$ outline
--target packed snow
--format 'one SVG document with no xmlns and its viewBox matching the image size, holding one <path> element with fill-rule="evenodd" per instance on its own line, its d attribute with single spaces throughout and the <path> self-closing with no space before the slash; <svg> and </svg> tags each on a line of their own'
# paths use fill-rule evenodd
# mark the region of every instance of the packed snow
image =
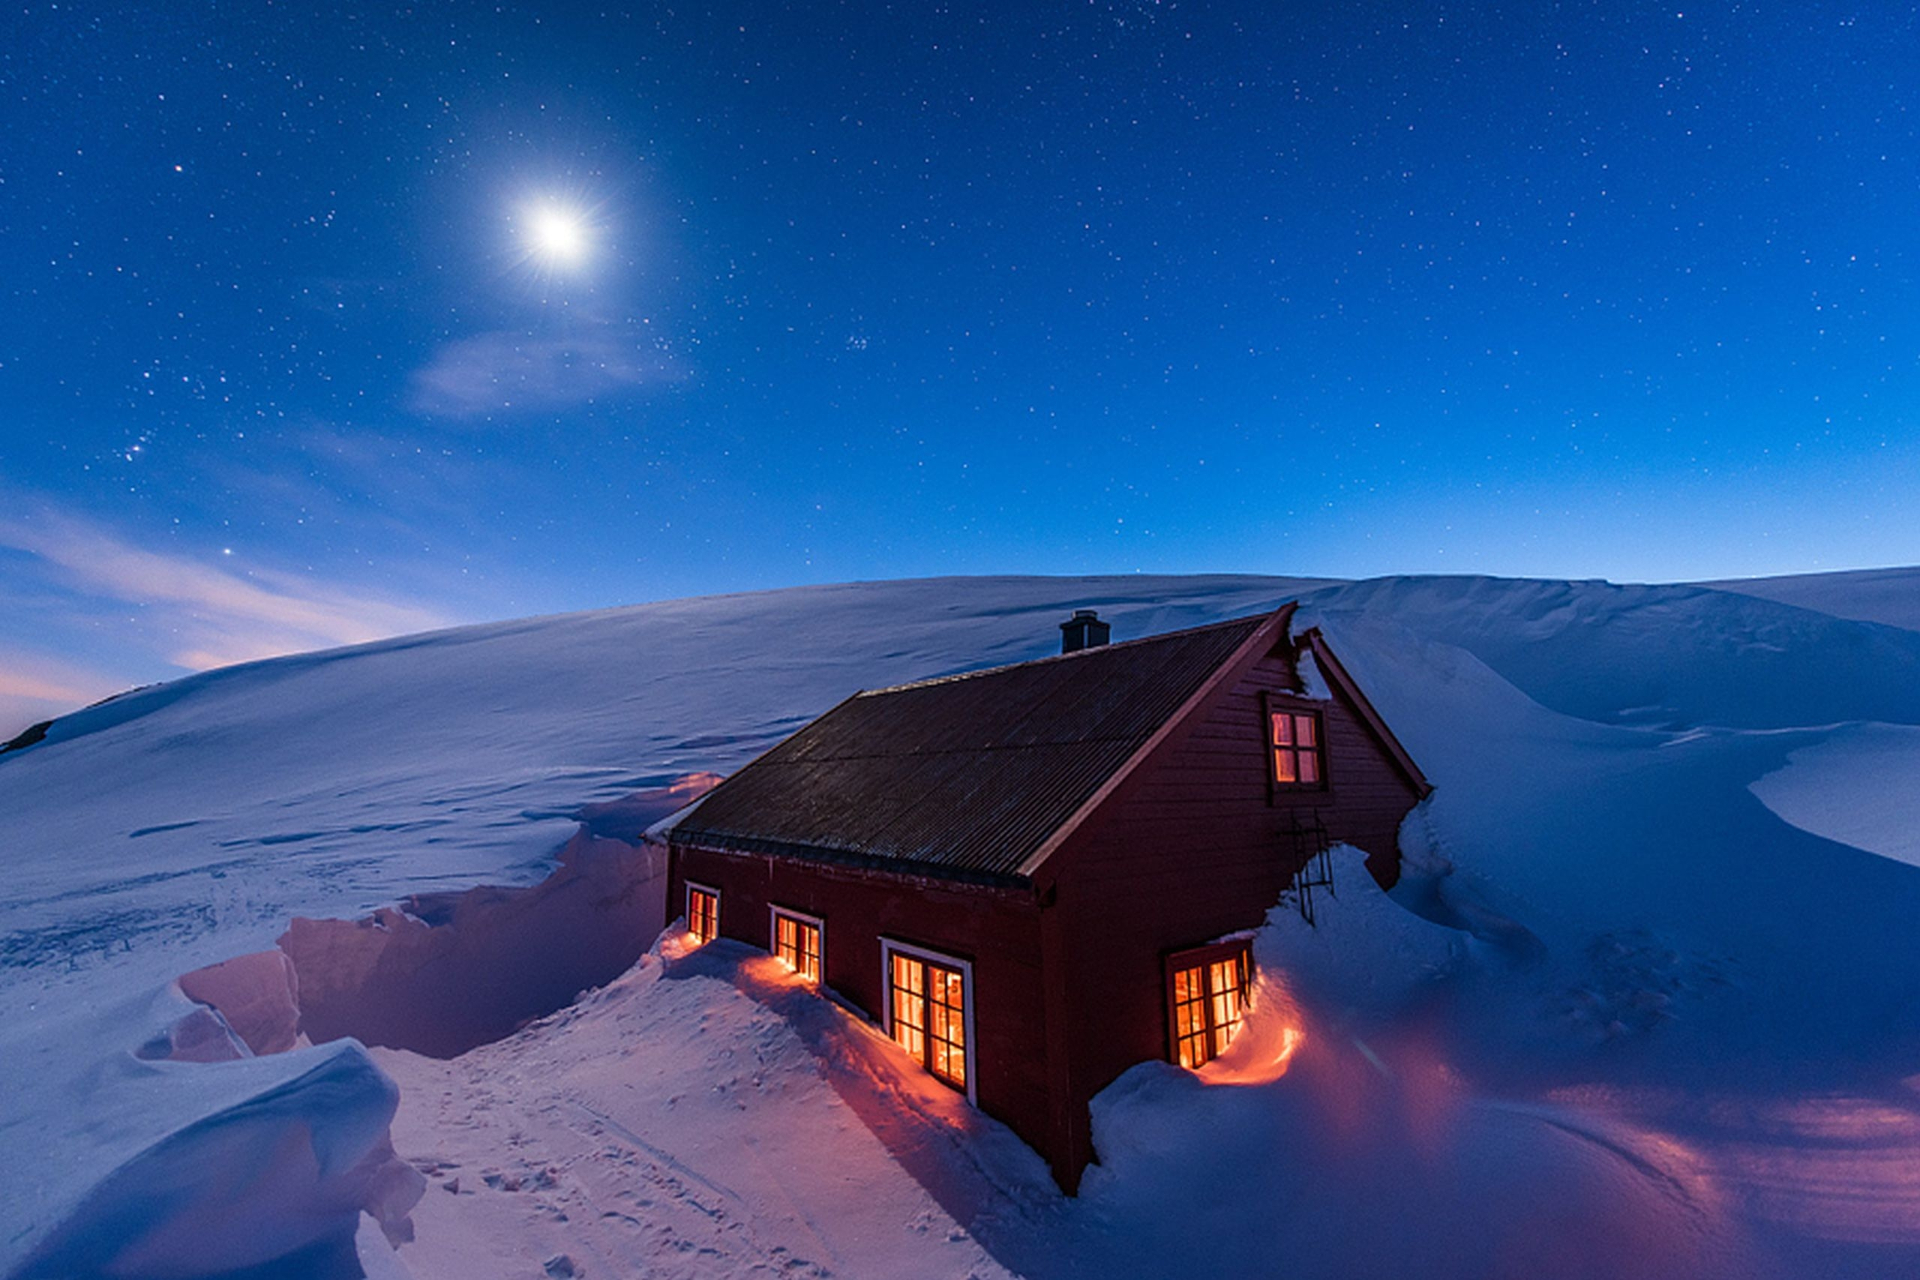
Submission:
<svg viewBox="0 0 1920 1280">
<path fill-rule="evenodd" d="M 1920 739 L 1920 633 L 1903 627 L 1920 572 L 1863 578 L 1734 590 L 1436 577 L 1350 583 L 1268 578 L 957 579 L 793 589 L 471 628 L 217 671 L 131 694 L 56 722 L 43 743 L 0 756 L 7 875 L 0 905 L 0 1157 L 33 1170 L 0 1205 L 0 1268 L 17 1275 L 356 1274 L 551 1274 L 1127 1275 L 1287 1264 L 1298 1275 L 1881 1275 L 1920 1272 L 1920 889 L 1911 765 Z M 1315 930 L 1282 905 L 1254 941 L 1264 981 L 1236 1051 L 1198 1075 L 1143 1063 L 1096 1100 L 1097 1166 L 1070 1200 L 1008 1131 L 910 1070 L 855 1012 L 783 980 L 768 960 L 729 944 L 686 955 L 672 932 L 646 957 L 595 941 L 591 995 L 510 1035 L 520 1013 L 418 1054 L 356 999 L 388 950 L 510 969 L 534 926 L 563 894 L 537 890 L 566 846 L 614 858 L 678 779 L 731 769 L 853 690 L 1043 655 L 1073 608 L 1098 608 L 1121 639 L 1270 608 L 1297 596 L 1437 785 L 1403 832 L 1409 873 L 1389 897 L 1348 868 Z M 289 1035 L 303 981 L 337 993 L 345 1028 L 386 1047 Z M 322 927 L 305 973 L 289 980 L 272 957 L 295 917 L 373 923 Z M 534 895 L 456 898 L 481 883 Z"/>
<path fill-rule="evenodd" d="M 1749 789 L 1777 816 L 1803 830 L 1851 846 L 1920 867 L 1920 727 L 1863 722 L 1841 726 L 1818 741 L 1788 753 L 1786 764 L 1752 783 Z"/>
</svg>

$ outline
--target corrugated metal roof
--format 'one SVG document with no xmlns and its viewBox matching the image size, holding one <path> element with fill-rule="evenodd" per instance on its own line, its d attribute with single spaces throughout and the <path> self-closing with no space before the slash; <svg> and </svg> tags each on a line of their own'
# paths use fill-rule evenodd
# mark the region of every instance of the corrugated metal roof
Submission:
<svg viewBox="0 0 1920 1280">
<path fill-rule="evenodd" d="M 968 879 L 1006 880 L 1140 748 L 1272 614 L 1260 615 L 1057 657 L 858 694 L 820 717 L 719 785 L 670 836 L 676 842 L 764 853 L 884 865 Z"/>
</svg>

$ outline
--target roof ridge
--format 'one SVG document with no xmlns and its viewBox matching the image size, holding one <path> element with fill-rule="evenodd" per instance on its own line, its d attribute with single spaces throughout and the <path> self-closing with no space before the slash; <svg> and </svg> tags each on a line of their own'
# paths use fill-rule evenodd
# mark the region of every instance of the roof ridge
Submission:
<svg viewBox="0 0 1920 1280">
<path fill-rule="evenodd" d="M 1135 735 L 1120 733 L 1086 735 L 1057 739 L 1048 738 L 1021 742 L 922 748 L 810 756 L 809 761 L 831 760 L 836 762 L 958 755 L 976 755 L 1000 751 L 1033 750 L 1131 741 Z"/>
<path fill-rule="evenodd" d="M 1270 613 L 1258 617 L 1257 623 L 1234 647 L 1232 652 L 1222 656 L 1176 709 L 1166 715 L 1127 760 L 1108 773 L 1104 781 L 1022 861 L 1020 873 L 1031 876 L 1089 816 L 1098 810 L 1129 775 L 1149 758 L 1170 733 L 1208 700 L 1230 674 L 1238 673 L 1258 651 L 1252 644 L 1277 622 L 1282 640 L 1288 636 L 1299 602 L 1291 600 Z"/>
<path fill-rule="evenodd" d="M 1260 612 L 1107 644 L 1092 646 L 1073 651 L 968 671 L 952 673 L 870 690 L 862 690 L 852 696 L 861 698 L 936 685 L 996 674 L 1015 669 L 1078 659 L 1174 639 L 1210 630 L 1261 622 L 1271 617 L 1276 610 L 1268 609 Z"/>
</svg>

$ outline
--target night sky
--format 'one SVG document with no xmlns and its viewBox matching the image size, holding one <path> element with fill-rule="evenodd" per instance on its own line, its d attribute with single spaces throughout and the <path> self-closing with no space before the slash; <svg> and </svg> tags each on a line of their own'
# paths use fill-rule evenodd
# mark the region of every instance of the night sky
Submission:
<svg viewBox="0 0 1920 1280">
<path fill-rule="evenodd" d="M 12 4 L 0 32 L 0 727 L 185 669 L 456 622 L 808 582 L 953 573 L 1225 570 L 1345 576 L 1438 571 L 1666 580 L 1920 562 L 1917 72 L 1916 11 L 1889 5 L 1480 5 L 1085 2 L 379 8 L 173 1 L 142 6 Z"/>
</svg>

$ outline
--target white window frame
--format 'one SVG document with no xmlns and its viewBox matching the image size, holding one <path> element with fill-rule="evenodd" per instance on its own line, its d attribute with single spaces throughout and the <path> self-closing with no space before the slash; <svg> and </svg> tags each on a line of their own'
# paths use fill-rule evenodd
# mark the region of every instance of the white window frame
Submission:
<svg viewBox="0 0 1920 1280">
<path fill-rule="evenodd" d="M 1332 791 L 1330 751 L 1327 739 L 1328 706 L 1285 700 L 1270 691 L 1262 695 L 1262 734 L 1265 744 L 1269 803 L 1273 804 L 1283 795 L 1326 793 Z M 1273 741 L 1273 718 L 1280 714 L 1296 717 L 1311 717 L 1314 723 L 1315 743 L 1311 749 L 1320 776 L 1313 782 L 1283 781 L 1277 777 L 1275 754 L 1281 750 L 1291 751 L 1297 759 L 1303 752 L 1296 741 L 1283 747 Z"/>
<path fill-rule="evenodd" d="M 682 919 L 690 929 L 691 919 L 691 894 L 696 890 L 711 894 L 715 899 L 714 920 L 714 939 L 721 937 L 720 922 L 724 895 L 718 887 L 686 879 L 683 883 L 683 912 Z"/>
<path fill-rule="evenodd" d="M 820 974 L 817 984 L 822 987 L 826 986 L 827 961 L 827 926 L 823 918 L 774 904 L 769 903 L 769 917 L 768 952 L 778 958 L 777 945 L 778 941 L 777 920 L 783 916 L 817 928 L 819 936 L 818 942 Z"/>
<path fill-rule="evenodd" d="M 894 954 L 898 953 L 958 970 L 962 974 L 964 1007 L 963 1011 L 964 1055 L 966 1078 L 965 1096 L 968 1103 L 977 1106 L 977 1038 L 975 1028 L 975 1003 L 973 969 L 971 962 L 952 955 L 882 936 L 879 940 L 881 944 L 881 960 L 882 1026 L 889 1040 L 893 1039 L 891 962 Z M 921 1070 L 928 1070 L 923 1063 L 917 1063 Z"/>
</svg>

